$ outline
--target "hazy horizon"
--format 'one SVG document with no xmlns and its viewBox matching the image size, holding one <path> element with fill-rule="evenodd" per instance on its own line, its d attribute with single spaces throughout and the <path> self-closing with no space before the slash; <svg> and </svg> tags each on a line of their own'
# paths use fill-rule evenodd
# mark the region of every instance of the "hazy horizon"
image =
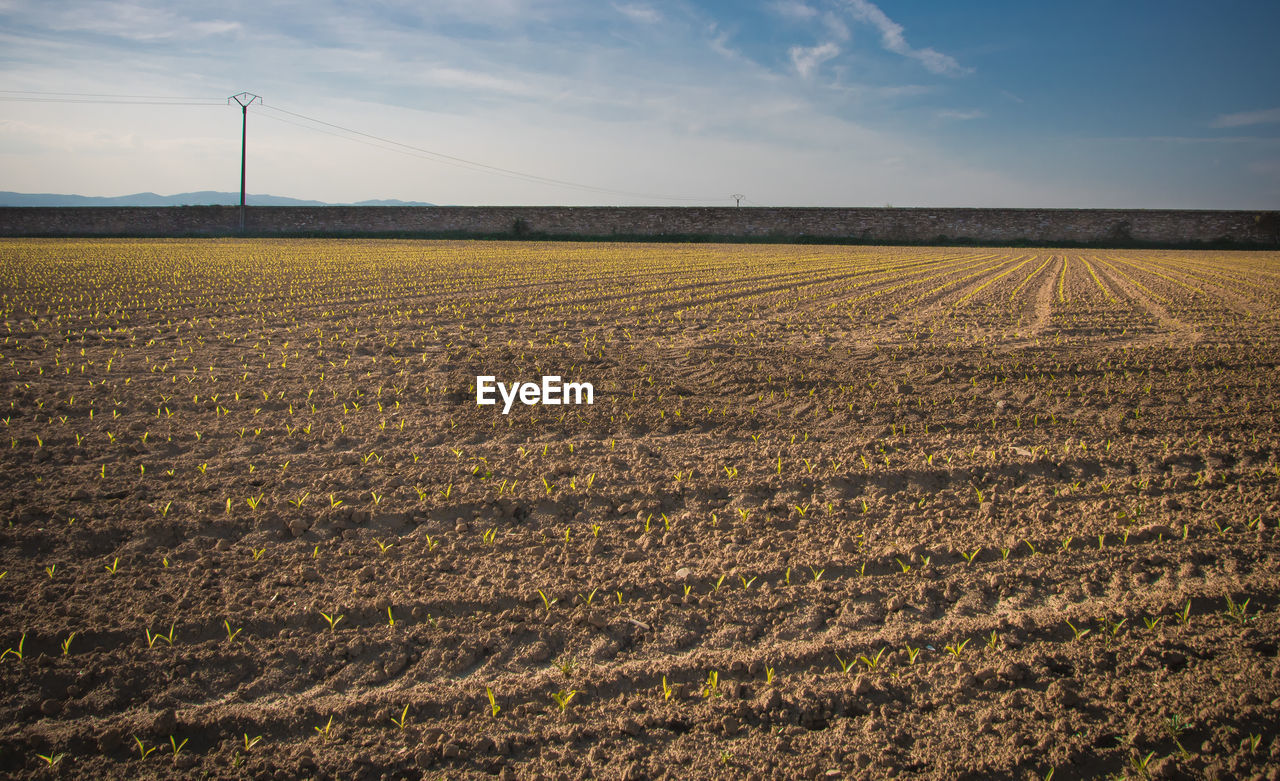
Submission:
<svg viewBox="0 0 1280 781">
<path fill-rule="evenodd" d="M 389 2 L 366 8 L 320 0 L 303 19 L 292 6 L 235 1 L 217 6 L 146 1 L 43 4 L 11 0 L 0 3 L 6 54 L 0 86 L 0 190 L 107 197 L 146 192 L 239 191 L 241 111 L 226 96 L 247 90 L 264 96 L 248 113 L 248 188 L 253 193 L 337 203 L 384 199 L 465 205 L 732 205 L 734 192 L 745 195 L 744 205 L 1280 209 L 1280 56 L 1270 39 L 1280 17 L 1275 3 L 1093 2 L 1062 7 L 999 1 L 980 5 L 826 0 L 611 2 L 508 0 Z"/>
</svg>

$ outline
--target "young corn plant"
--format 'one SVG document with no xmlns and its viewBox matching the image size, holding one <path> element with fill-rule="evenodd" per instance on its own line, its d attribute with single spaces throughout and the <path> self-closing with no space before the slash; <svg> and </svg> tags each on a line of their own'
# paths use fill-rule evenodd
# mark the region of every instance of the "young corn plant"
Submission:
<svg viewBox="0 0 1280 781">
<path fill-rule="evenodd" d="M 708 699 L 721 696 L 718 672 L 713 670 L 709 672 L 707 680 L 703 687 L 701 694 L 704 698 Z"/>
<path fill-rule="evenodd" d="M 389 720 L 397 727 L 399 731 L 404 731 L 407 723 L 407 716 L 409 708 L 409 704 L 406 704 L 403 709 L 398 719 L 394 716 Z"/>
<path fill-rule="evenodd" d="M 571 689 L 567 691 L 553 692 L 551 695 L 552 700 L 556 703 L 561 713 L 565 712 L 568 706 L 575 696 L 580 693 L 579 690 Z"/>
<path fill-rule="evenodd" d="M 491 717 L 496 718 L 501 710 L 501 707 L 497 704 L 495 695 L 490 687 L 486 687 L 486 693 L 490 708 Z"/>
<path fill-rule="evenodd" d="M 326 621 L 331 633 L 336 633 L 336 628 L 339 623 L 344 617 L 344 615 L 335 613 L 331 614 L 321 611 L 320 614 L 322 618 Z"/>
<path fill-rule="evenodd" d="M 1234 622 L 1243 629 L 1249 621 L 1256 619 L 1257 615 L 1250 616 L 1247 611 L 1250 599 L 1246 598 L 1242 603 L 1236 603 L 1228 594 L 1226 598 L 1228 606 L 1225 614 L 1228 619 Z"/>
<path fill-rule="evenodd" d="M 672 686 L 668 684 L 667 678 L 664 674 L 662 677 L 661 683 L 664 701 L 670 701 L 676 692 L 676 687 Z"/>
<path fill-rule="evenodd" d="M 966 639 L 962 642 L 949 644 L 944 646 L 944 650 L 952 655 L 955 659 L 959 660 L 964 652 L 966 647 L 969 643 L 971 639 Z"/>
<path fill-rule="evenodd" d="M 1065 622 L 1072 632 L 1074 641 L 1080 641 L 1092 631 L 1088 628 L 1082 629 L 1077 628 L 1070 620 L 1066 620 Z"/>
<path fill-rule="evenodd" d="M 842 658 L 839 654 L 834 654 L 837 660 L 842 673 L 849 676 L 857 663 L 857 659 L 851 658 L 847 661 Z"/>
<path fill-rule="evenodd" d="M 143 741 L 135 735 L 133 738 L 139 754 L 139 758 L 145 760 L 149 755 L 157 750 L 160 746 L 155 746 L 147 747 Z"/>
<path fill-rule="evenodd" d="M 54 754 L 46 755 L 37 753 L 36 757 L 45 762 L 49 768 L 57 767 L 66 756 L 65 752 L 61 752 Z"/>
<path fill-rule="evenodd" d="M 874 656 L 870 657 L 863 655 L 858 656 L 858 661 L 865 665 L 868 672 L 874 672 L 879 666 L 882 657 L 885 652 L 886 648 L 882 647 Z"/>
<path fill-rule="evenodd" d="M 0 653 L 0 661 L 11 655 L 15 656 L 20 661 L 22 661 L 24 657 L 24 648 L 26 633 L 24 632 L 21 636 L 16 648 L 9 648 Z"/>
</svg>

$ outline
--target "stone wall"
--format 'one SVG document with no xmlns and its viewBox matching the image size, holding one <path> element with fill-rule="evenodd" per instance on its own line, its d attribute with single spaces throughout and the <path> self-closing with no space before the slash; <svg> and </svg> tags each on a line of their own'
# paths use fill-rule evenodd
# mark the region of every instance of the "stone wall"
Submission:
<svg viewBox="0 0 1280 781">
<path fill-rule="evenodd" d="M 1075 209 L 618 207 L 248 207 L 245 233 L 256 236 L 327 235 L 478 236 L 687 239 L 788 240 L 925 243 L 1052 243 L 1130 246 L 1147 244 L 1173 246 L 1207 243 L 1242 246 L 1280 246 L 1280 220 L 1275 212 L 1223 211 Z M 239 207 L 204 206 L 200 207 L 0 207 L 0 236 L 177 236 L 236 235 L 239 231 Z"/>
</svg>

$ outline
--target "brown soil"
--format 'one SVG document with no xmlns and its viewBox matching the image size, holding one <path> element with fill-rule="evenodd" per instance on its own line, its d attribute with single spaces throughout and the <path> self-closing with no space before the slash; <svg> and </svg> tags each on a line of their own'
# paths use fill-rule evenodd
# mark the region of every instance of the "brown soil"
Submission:
<svg viewBox="0 0 1280 781">
<path fill-rule="evenodd" d="M 1 382 L 6 394 L 0 513 L 0 775 L 36 778 L 814 778 L 919 776 L 929 778 L 1276 778 L 1280 759 L 1278 359 L 1280 355 L 1280 254 L 430 242 L 423 241 L 0 241 Z M 593 407 L 476 407 L 472 386 L 479 373 L 507 382 L 554 374 L 596 385 Z"/>
</svg>

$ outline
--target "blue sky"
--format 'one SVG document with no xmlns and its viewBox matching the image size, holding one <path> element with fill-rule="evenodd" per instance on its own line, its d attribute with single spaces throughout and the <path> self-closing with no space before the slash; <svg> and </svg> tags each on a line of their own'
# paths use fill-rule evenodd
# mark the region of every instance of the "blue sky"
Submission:
<svg viewBox="0 0 1280 781">
<path fill-rule="evenodd" d="M 1020 206 L 1280 209 L 1280 56 L 1280 2 L 935 2 L 923 0 L 551 0 L 228 2 L 0 1 L 0 190 L 108 195 L 238 188 L 240 112 L 230 107 L 49 102 L 54 94 L 173 96 L 214 104 L 245 89 L 267 101 L 250 112 L 249 191 L 338 202 L 387 197 L 455 204 L 725 204 L 733 192 L 758 205 Z"/>
</svg>

